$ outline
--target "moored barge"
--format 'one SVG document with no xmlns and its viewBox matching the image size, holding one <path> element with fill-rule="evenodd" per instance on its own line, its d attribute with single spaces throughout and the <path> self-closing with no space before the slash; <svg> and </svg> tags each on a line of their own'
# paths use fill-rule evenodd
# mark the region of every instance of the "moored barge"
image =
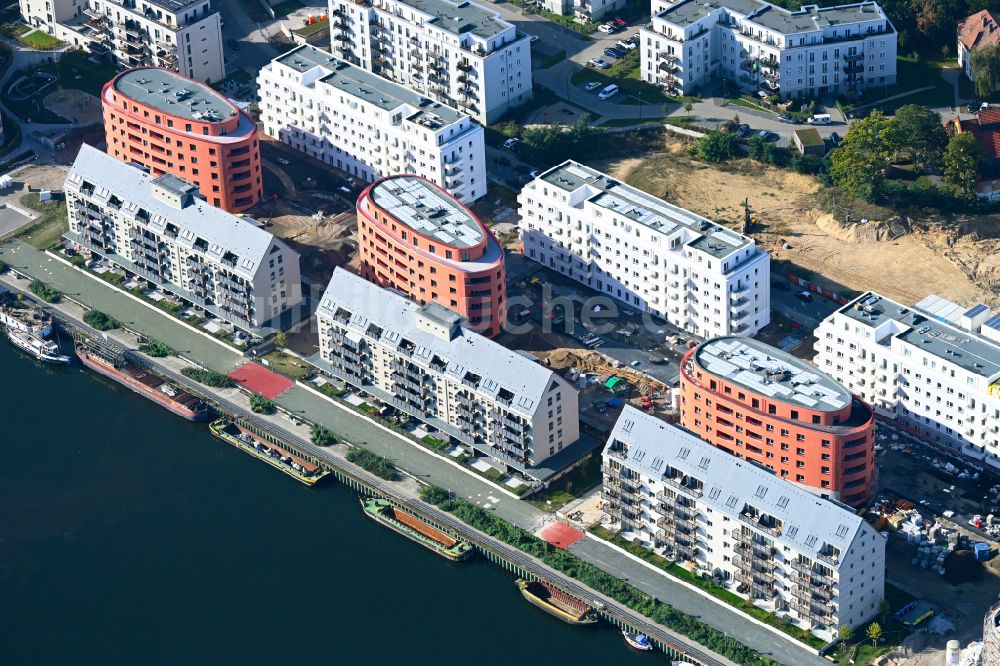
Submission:
<svg viewBox="0 0 1000 666">
<path fill-rule="evenodd" d="M 542 581 L 529 581 L 518 579 L 517 584 L 522 596 L 532 604 L 568 624 L 579 626 L 593 625 L 599 621 L 597 615 L 593 608 L 578 598 Z"/>
<path fill-rule="evenodd" d="M 228 417 L 224 417 L 212 422 L 209 427 L 214 436 L 263 461 L 308 486 L 312 486 L 331 473 L 328 469 L 304 459 L 295 453 L 269 441 L 262 440 L 248 430 L 239 426 Z"/>
<path fill-rule="evenodd" d="M 415 515 L 391 504 L 387 499 L 362 499 L 363 510 L 369 517 L 451 561 L 459 561 L 467 559 L 473 552 L 472 546 L 466 542 L 460 541 L 442 532 Z"/>
<path fill-rule="evenodd" d="M 210 407 L 200 399 L 153 373 L 129 361 L 123 353 L 114 352 L 86 342 L 77 342 L 75 347 L 76 355 L 85 366 L 125 386 L 135 392 L 155 402 L 175 414 L 191 421 L 207 421 L 211 414 Z"/>
</svg>

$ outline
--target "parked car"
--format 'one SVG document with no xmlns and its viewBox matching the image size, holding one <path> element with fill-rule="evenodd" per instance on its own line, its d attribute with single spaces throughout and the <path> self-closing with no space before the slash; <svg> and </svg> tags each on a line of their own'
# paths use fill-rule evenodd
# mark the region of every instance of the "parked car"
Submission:
<svg viewBox="0 0 1000 666">
<path fill-rule="evenodd" d="M 618 26 L 623 28 L 627 26 L 629 24 L 625 20 L 619 17 L 615 17 L 613 20 L 613 23 Z"/>
<path fill-rule="evenodd" d="M 793 118 L 787 114 L 783 114 L 778 116 L 778 121 L 785 123 L 793 124 L 795 122 Z"/>
<path fill-rule="evenodd" d="M 639 366 L 642 363 L 638 360 L 634 360 L 628 364 L 634 368 Z"/>
<path fill-rule="evenodd" d="M 777 289 L 783 291 L 790 291 L 790 285 L 786 281 L 782 280 L 771 280 L 771 286 Z"/>
<path fill-rule="evenodd" d="M 610 98 L 619 92 L 619 86 L 616 84 L 610 84 L 601 91 L 598 95 L 598 100 L 606 100 Z"/>
<path fill-rule="evenodd" d="M 612 48 L 604 48 L 604 54 L 609 57 L 613 59 L 617 59 L 621 58 L 624 54 L 616 49 Z"/>
<path fill-rule="evenodd" d="M 966 108 L 968 113 L 976 113 L 980 107 L 980 102 L 973 100 L 968 103 Z"/>
<path fill-rule="evenodd" d="M 592 66 L 601 69 L 608 69 L 611 65 L 602 59 L 594 57 L 588 62 Z"/>
<path fill-rule="evenodd" d="M 532 170 L 529 174 L 529 176 L 533 179 L 534 179 L 540 176 L 540 171 L 538 170 Z"/>
<path fill-rule="evenodd" d="M 812 292 L 807 291 L 803 291 L 796 294 L 797 298 L 805 302 L 814 302 L 814 296 Z"/>
<path fill-rule="evenodd" d="M 286 158 L 282 157 L 280 157 L 276 158 L 276 160 L 279 164 L 283 166 L 286 166 L 290 165 L 290 161 Z"/>
<path fill-rule="evenodd" d="M 744 124 L 740 124 L 736 129 L 735 133 L 742 138 L 747 136 L 751 131 L 750 125 Z"/>
<path fill-rule="evenodd" d="M 811 125 L 827 125 L 831 123 L 832 119 L 829 114 L 816 114 L 808 117 L 807 123 Z"/>
<path fill-rule="evenodd" d="M 598 31 L 608 34 L 612 34 L 618 30 L 612 23 L 606 23 L 599 26 Z"/>
<path fill-rule="evenodd" d="M 830 140 L 835 147 L 839 145 L 842 139 L 842 137 L 836 132 L 832 132 L 830 136 Z"/>
<path fill-rule="evenodd" d="M 530 40 L 532 43 L 538 40 L 540 36 L 536 35 L 531 35 Z"/>
<path fill-rule="evenodd" d="M 628 40 L 620 40 L 616 43 L 616 47 L 629 51 L 636 49 L 637 45 L 633 42 Z"/>
<path fill-rule="evenodd" d="M 757 135 L 763 140 L 768 141 L 771 137 L 771 132 L 767 130 L 763 129 L 759 131 Z"/>
<path fill-rule="evenodd" d="M 511 137 L 504 141 L 503 147 L 510 150 L 515 149 L 516 145 L 520 143 L 520 139 L 515 137 Z"/>
<path fill-rule="evenodd" d="M 583 88 L 588 92 L 592 92 L 603 85 L 599 82 L 589 82 Z"/>
</svg>

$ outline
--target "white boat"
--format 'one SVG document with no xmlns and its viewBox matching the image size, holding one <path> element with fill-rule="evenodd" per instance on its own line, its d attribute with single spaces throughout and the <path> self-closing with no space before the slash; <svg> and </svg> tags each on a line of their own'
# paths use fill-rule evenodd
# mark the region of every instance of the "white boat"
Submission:
<svg viewBox="0 0 1000 666">
<path fill-rule="evenodd" d="M 66 364 L 70 363 L 70 357 L 61 354 L 58 346 L 55 342 L 46 340 L 36 335 L 18 329 L 8 328 L 7 333 L 10 340 L 15 346 L 30 354 L 40 361 L 48 363 L 61 364 Z"/>
<path fill-rule="evenodd" d="M 622 634 L 628 645 L 635 650 L 644 652 L 651 651 L 654 649 L 653 645 L 645 634 L 629 632 L 625 630 L 622 630 Z"/>
</svg>

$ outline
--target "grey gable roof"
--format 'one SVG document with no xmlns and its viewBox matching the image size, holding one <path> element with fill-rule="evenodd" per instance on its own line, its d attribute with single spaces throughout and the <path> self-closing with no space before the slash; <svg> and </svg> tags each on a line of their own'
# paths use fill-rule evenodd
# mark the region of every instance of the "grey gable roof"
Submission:
<svg viewBox="0 0 1000 666">
<path fill-rule="evenodd" d="M 137 212 L 141 209 L 147 212 L 151 229 L 163 232 L 168 223 L 178 227 L 176 242 L 179 246 L 191 248 L 200 238 L 208 248 L 202 253 L 219 261 L 228 252 L 236 255 L 235 271 L 252 276 L 268 255 L 273 243 L 282 243 L 251 220 L 238 217 L 196 198 L 183 208 L 177 208 L 153 197 L 153 184 L 157 179 L 139 168 L 120 161 L 84 143 L 67 177 L 65 189 L 76 191 L 86 182 L 94 186 L 94 198 L 107 200 L 113 195 L 123 202 L 123 207 Z M 170 175 L 165 184 L 172 187 L 178 179 Z"/>
<path fill-rule="evenodd" d="M 772 537 L 776 543 L 787 545 L 798 552 L 815 557 L 826 542 L 846 553 L 859 534 L 875 532 L 866 522 L 846 507 L 816 496 L 772 474 L 768 471 L 716 448 L 684 429 L 667 423 L 626 404 L 609 438 L 605 453 L 617 438 L 629 446 L 623 465 L 641 474 L 659 480 L 668 465 L 704 482 L 703 494 L 698 501 L 736 522 L 746 502 L 783 522 L 781 534 Z"/>
<path fill-rule="evenodd" d="M 510 409 L 531 416 L 538 408 L 553 382 L 559 382 L 555 374 L 533 359 L 508 349 L 477 333 L 461 328 L 452 340 L 447 340 L 417 327 L 418 318 L 423 317 L 437 324 L 451 323 L 450 311 L 435 303 L 422 306 L 412 302 L 398 293 L 381 287 L 338 267 L 334 272 L 317 309 L 317 314 L 333 318 L 341 308 L 351 314 L 346 326 L 360 340 L 373 324 L 380 329 L 377 339 L 380 344 L 393 348 L 403 345 L 413 345 L 412 361 L 424 367 L 435 364 L 439 370 L 460 383 L 470 372 L 480 378 L 476 391 L 493 399 L 503 390 L 510 393 Z M 561 382 L 568 393 L 575 390 Z"/>
</svg>

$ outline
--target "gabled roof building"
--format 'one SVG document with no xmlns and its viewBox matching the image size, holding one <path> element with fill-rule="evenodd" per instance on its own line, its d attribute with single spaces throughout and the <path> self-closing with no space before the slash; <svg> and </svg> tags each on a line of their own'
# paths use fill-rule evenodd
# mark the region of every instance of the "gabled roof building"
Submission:
<svg viewBox="0 0 1000 666">
<path fill-rule="evenodd" d="M 655 551 L 693 564 L 696 571 L 712 577 L 719 584 L 765 608 L 825 637 L 835 635 L 840 624 L 857 627 L 875 615 L 884 593 L 885 538 L 847 507 L 818 497 L 745 460 L 741 460 L 711 446 L 688 431 L 626 405 L 613 430 L 603 453 L 605 512 L 624 537 Z"/>
</svg>

